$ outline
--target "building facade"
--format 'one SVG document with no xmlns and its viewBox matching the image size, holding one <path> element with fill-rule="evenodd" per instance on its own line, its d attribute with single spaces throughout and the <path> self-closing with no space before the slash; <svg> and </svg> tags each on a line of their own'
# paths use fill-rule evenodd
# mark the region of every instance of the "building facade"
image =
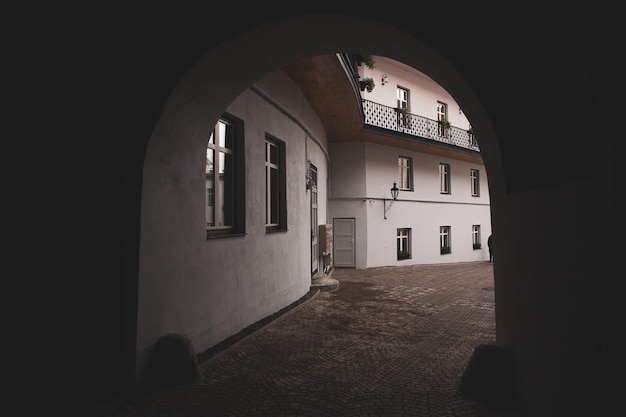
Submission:
<svg viewBox="0 0 626 417">
<path fill-rule="evenodd" d="M 160 228 L 143 227 L 141 254 L 138 323 L 138 379 L 141 375 L 155 340 L 164 333 L 176 331 L 189 335 L 198 350 L 207 349 L 255 322 L 265 318 L 305 295 L 316 277 L 324 276 L 335 267 L 369 268 L 374 266 L 479 261 L 487 259 L 486 239 L 491 232 L 487 180 L 478 152 L 447 143 L 447 130 L 434 140 L 384 129 L 373 133 L 373 139 L 384 137 L 388 144 L 368 141 L 362 121 L 355 140 L 348 141 L 323 127 L 316 109 L 287 70 L 277 70 L 245 89 L 210 126 L 206 120 L 204 134 L 197 134 L 195 153 L 189 152 L 184 182 L 157 159 L 152 175 L 162 177 L 158 187 L 144 191 L 144 200 L 150 206 L 158 206 L 168 192 L 179 194 L 178 201 L 194 201 L 167 211 L 157 211 L 158 218 L 144 218 Z M 410 105 L 426 110 L 428 104 L 445 102 L 457 108 L 452 98 L 427 77 L 381 58 L 381 69 L 413 91 L 432 92 L 416 94 Z M 167 311 L 176 310 L 195 294 L 202 294 L 204 302 L 184 307 L 184 318 L 171 319 Z M 383 105 L 396 96 L 390 85 L 376 87 L 378 104 Z M 355 89 L 347 100 L 363 103 L 367 94 Z M 350 85 L 351 71 L 340 73 L 342 85 Z M 330 54 L 323 59 L 338 65 L 343 56 Z M 179 243 L 174 247 L 159 243 L 174 236 Z M 394 184 L 399 190 L 394 201 L 389 191 Z M 355 119 L 362 109 L 355 106 L 351 113 Z M 413 147 L 415 141 L 425 142 L 424 149 Z M 456 123 L 468 124 L 461 113 Z M 239 262 L 243 256 L 255 262 Z M 201 154 L 205 164 L 197 163 Z"/>
<path fill-rule="evenodd" d="M 198 351 L 205 350 L 250 325 L 272 314 L 300 298 L 310 290 L 311 278 L 320 268 L 311 238 L 313 227 L 327 222 L 327 182 L 329 166 L 327 139 L 319 120 L 293 82 L 280 71 L 275 71 L 242 92 L 198 139 L 196 149 L 197 155 L 189 154 L 187 181 L 171 175 L 164 164 L 155 175 L 161 177 L 160 186 L 143 195 L 156 206 L 173 190 L 184 200 L 194 202 L 169 211 L 162 210 L 157 218 L 148 219 L 162 226 L 143 230 L 146 243 L 142 248 L 140 283 L 145 290 L 140 294 L 138 317 L 138 379 L 140 379 L 154 342 L 162 334 L 176 331 L 189 335 Z M 186 298 L 201 294 L 203 302 L 180 309 Z M 179 244 L 174 247 L 160 244 L 167 237 L 175 236 Z M 184 311 L 184 318 L 172 319 L 167 310 Z M 195 248 L 187 254 L 194 259 L 181 255 L 186 249 Z M 255 262 L 240 262 L 243 257 Z M 316 176 L 309 178 L 308 173 L 314 171 Z"/>
<path fill-rule="evenodd" d="M 370 267 L 417 264 L 479 261 L 488 259 L 486 240 L 491 233 L 491 224 L 487 176 L 468 119 L 451 95 L 429 77 L 403 64 L 384 57 L 374 56 L 370 67 L 364 63 L 356 66 L 360 81 L 371 79 L 375 85 L 360 92 L 363 105 L 364 128 L 393 138 L 388 145 L 363 141 L 332 141 L 331 146 L 331 198 L 329 204 L 335 238 L 333 264 L 337 267 Z M 409 146 L 416 142 L 428 143 L 433 146 L 416 149 Z M 391 193 L 394 187 L 398 190 L 395 200 Z"/>
</svg>

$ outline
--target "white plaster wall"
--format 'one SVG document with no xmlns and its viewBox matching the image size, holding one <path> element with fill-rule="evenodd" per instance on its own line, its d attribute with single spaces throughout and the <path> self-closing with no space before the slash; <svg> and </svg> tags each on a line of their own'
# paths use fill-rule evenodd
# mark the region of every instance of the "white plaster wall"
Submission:
<svg viewBox="0 0 626 417">
<path fill-rule="evenodd" d="M 305 175 L 309 160 L 318 167 L 320 223 L 326 222 L 326 210 L 328 166 L 326 140 L 319 120 L 288 78 L 277 71 L 242 93 L 224 110 L 244 121 L 245 139 L 246 232 L 244 236 L 206 239 L 205 212 L 204 158 L 206 143 L 215 120 L 208 120 L 191 133 L 205 139 L 190 141 L 181 140 L 178 147 L 172 145 L 153 148 L 151 158 L 155 161 L 145 173 L 153 179 L 144 190 L 144 202 L 152 209 L 144 211 L 139 282 L 137 357 L 139 374 L 153 344 L 159 336 L 170 331 L 189 335 L 197 352 L 203 351 L 255 322 L 272 314 L 300 298 L 309 290 L 311 281 L 310 214 L 309 195 L 305 185 Z M 284 232 L 265 233 L 265 137 L 266 133 L 286 142 L 286 162 L 288 230 Z M 183 125 L 178 134 L 187 132 Z"/>
<path fill-rule="evenodd" d="M 365 142 L 334 142 L 329 144 L 331 158 L 330 175 L 329 211 L 331 220 L 337 218 L 355 218 L 355 255 L 357 268 L 365 268 L 367 264 L 367 234 L 366 205 L 363 198 L 366 193 L 365 178 L 366 173 Z"/>
<path fill-rule="evenodd" d="M 330 207 L 331 219 L 337 219 L 341 218 L 348 219 L 355 219 L 355 267 L 358 269 L 367 267 L 368 230 L 367 217 L 367 209 L 366 204 L 362 198 L 351 198 L 349 199 L 331 199 L 329 202 Z"/>
<path fill-rule="evenodd" d="M 425 74 L 405 64 L 385 57 L 375 56 L 375 67 L 370 69 L 364 65 L 358 67 L 361 79 L 368 77 L 374 80 L 375 86 L 372 92 L 362 91 L 362 98 L 391 107 L 397 107 L 397 87 L 399 86 L 409 90 L 409 107 L 411 113 L 432 119 L 437 121 L 437 100 L 448 104 L 448 118 L 453 126 L 463 129 L 468 129 L 470 125 L 465 114 L 450 93 Z M 389 82 L 383 86 L 381 81 L 383 73 L 389 76 Z"/>
<path fill-rule="evenodd" d="M 491 231 L 490 201 L 487 177 L 484 165 L 477 164 L 370 143 L 332 143 L 331 181 L 334 188 L 336 183 L 346 192 L 330 200 L 332 217 L 355 217 L 357 232 L 356 238 L 357 268 L 400 265 L 487 261 L 489 256 L 486 241 Z M 390 190 L 394 181 L 398 181 L 397 157 L 401 155 L 412 158 L 414 191 L 400 191 L 398 200 L 392 204 Z M 411 228 L 412 259 L 397 260 L 396 245 L 397 228 Z M 440 162 L 451 164 L 451 195 L 439 193 L 439 175 L 438 167 Z M 444 255 L 439 254 L 439 226 L 451 226 L 452 253 Z M 357 166 L 362 166 L 365 160 L 365 173 L 358 185 L 365 181 L 365 192 L 360 195 L 361 185 L 349 189 L 345 179 L 354 177 Z M 472 197 L 470 191 L 469 169 L 478 169 L 480 173 L 480 197 Z M 482 249 L 474 250 L 472 246 L 472 225 L 481 225 Z M 387 199 L 387 219 L 384 218 L 383 199 Z"/>
<path fill-rule="evenodd" d="M 332 142 L 329 147 L 331 156 L 330 171 L 331 188 L 329 197 L 336 198 L 362 197 L 366 192 L 365 185 L 366 162 L 365 157 L 365 143 L 361 142 Z"/>
</svg>

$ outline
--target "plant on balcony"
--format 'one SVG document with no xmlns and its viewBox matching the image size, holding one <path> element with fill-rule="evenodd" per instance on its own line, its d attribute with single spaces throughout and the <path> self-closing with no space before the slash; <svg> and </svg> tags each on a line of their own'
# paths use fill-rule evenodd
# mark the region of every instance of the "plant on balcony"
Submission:
<svg viewBox="0 0 626 417">
<path fill-rule="evenodd" d="M 371 56 L 373 55 L 363 54 L 355 54 L 354 57 L 355 61 L 358 66 L 365 64 L 369 69 L 373 69 L 375 66 L 375 59 Z"/>
<path fill-rule="evenodd" d="M 443 254 L 447 254 L 451 253 L 451 248 L 448 246 L 444 246 L 440 248 L 440 253 Z"/>
<path fill-rule="evenodd" d="M 360 85 L 361 91 L 367 90 L 368 92 L 372 91 L 375 85 L 375 84 L 373 79 L 368 77 L 369 78 L 363 78 L 365 79 L 359 81 Z"/>
<path fill-rule="evenodd" d="M 397 115 L 398 121 L 398 125 L 407 128 L 409 127 L 409 109 L 405 107 L 398 107 L 396 108 L 395 108 Z"/>
<path fill-rule="evenodd" d="M 441 128 L 445 130 L 450 129 L 451 125 L 450 121 L 445 118 L 443 118 L 439 120 L 439 125 L 440 123 Z"/>
<path fill-rule="evenodd" d="M 396 108 L 396 111 L 402 115 L 405 116 L 409 113 L 409 109 L 405 107 L 400 107 Z"/>
<path fill-rule="evenodd" d="M 469 141 L 470 146 L 476 146 L 478 145 L 474 135 L 472 127 L 471 127 L 467 130 Z"/>
</svg>

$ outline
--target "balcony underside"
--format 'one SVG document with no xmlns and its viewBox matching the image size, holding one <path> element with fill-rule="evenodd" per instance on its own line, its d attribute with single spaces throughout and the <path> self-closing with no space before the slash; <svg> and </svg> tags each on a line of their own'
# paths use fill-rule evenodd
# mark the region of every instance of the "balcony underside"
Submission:
<svg viewBox="0 0 626 417">
<path fill-rule="evenodd" d="M 368 142 L 410 150 L 483 165 L 482 157 L 479 153 L 467 150 L 441 142 L 424 139 L 403 133 L 368 125 L 362 123 L 359 99 L 355 97 L 354 91 L 336 55 L 335 54 L 311 57 L 285 66 L 283 70 L 299 87 L 313 109 L 318 114 L 323 125 L 329 142 L 350 142 L 355 141 Z"/>
</svg>

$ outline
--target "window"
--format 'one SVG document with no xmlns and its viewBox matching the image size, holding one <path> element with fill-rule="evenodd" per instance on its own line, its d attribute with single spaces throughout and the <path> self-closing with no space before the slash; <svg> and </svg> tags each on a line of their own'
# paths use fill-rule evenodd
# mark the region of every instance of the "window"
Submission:
<svg viewBox="0 0 626 417">
<path fill-rule="evenodd" d="M 475 169 L 470 169 L 470 180 L 471 192 L 471 196 L 476 197 L 480 196 L 479 181 L 479 170 Z"/>
<path fill-rule="evenodd" d="M 265 162 L 266 172 L 266 231 L 286 230 L 287 226 L 286 217 L 286 185 L 285 162 L 285 146 L 284 142 L 268 137 L 265 142 L 265 150 L 266 158 Z"/>
<path fill-rule="evenodd" d="M 398 114 L 398 125 L 407 127 L 409 123 L 409 117 L 408 113 L 410 112 L 409 103 L 409 90 L 401 87 L 397 87 L 397 108 L 399 109 Z"/>
<path fill-rule="evenodd" d="M 440 226 L 440 254 L 447 254 L 451 253 L 451 226 Z"/>
<path fill-rule="evenodd" d="M 447 104 L 442 102 L 437 101 L 437 110 L 438 132 L 439 136 L 447 136 L 449 131 L 450 125 L 449 121 L 448 116 Z"/>
<path fill-rule="evenodd" d="M 412 181 L 412 159 L 408 157 L 399 156 L 398 159 L 399 181 L 398 188 L 401 190 L 412 190 L 413 186 Z"/>
<path fill-rule="evenodd" d="M 439 166 L 440 188 L 440 194 L 450 194 L 450 165 L 445 163 L 440 163 Z"/>
<path fill-rule="evenodd" d="M 243 124 L 240 120 L 230 117 L 224 116 L 217 123 L 207 142 L 206 157 L 206 215 L 207 237 L 245 232 L 244 223 L 244 196 Z"/>
<path fill-rule="evenodd" d="M 481 240 L 480 225 L 473 225 L 472 228 L 472 242 L 473 248 L 474 250 L 481 249 Z"/>
<path fill-rule="evenodd" d="M 411 228 L 398 228 L 397 231 L 397 260 L 410 259 L 411 257 L 410 245 L 411 237 Z"/>
</svg>

